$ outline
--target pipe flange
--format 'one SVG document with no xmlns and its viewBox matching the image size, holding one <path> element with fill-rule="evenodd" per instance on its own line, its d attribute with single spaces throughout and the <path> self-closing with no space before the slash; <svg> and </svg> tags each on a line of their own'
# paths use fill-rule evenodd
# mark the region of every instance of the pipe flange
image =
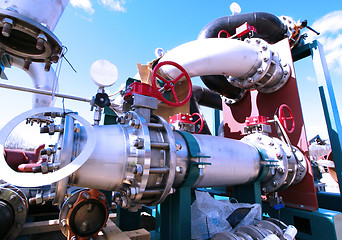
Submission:
<svg viewBox="0 0 342 240">
<path fill-rule="evenodd" d="M 85 129 L 86 135 L 87 133 L 86 143 L 82 151 L 71 163 L 60 169 L 51 173 L 46 174 L 28 173 L 19 173 L 10 168 L 7 163 L 3 155 L 0 155 L 0 174 L 2 179 L 14 185 L 24 187 L 36 187 L 45 185 L 49 185 L 71 175 L 76 171 L 86 162 L 93 152 L 96 144 L 96 133 L 93 127 L 89 123 L 88 121 L 72 112 L 66 113 L 64 109 L 52 107 L 46 107 L 40 108 L 32 109 L 28 111 L 21 114 L 14 118 L 3 127 L 0 132 L 0 152 L 4 151 L 4 146 L 7 138 L 16 126 L 18 125 L 28 118 L 38 114 L 47 113 L 57 113 L 66 114 L 82 124 Z"/>
<path fill-rule="evenodd" d="M 126 132 L 127 140 L 129 144 L 129 149 L 127 158 L 128 162 L 122 183 L 115 192 L 114 202 L 122 208 L 128 208 L 133 211 L 138 210 L 142 203 L 146 205 L 155 205 L 163 201 L 172 191 L 172 186 L 176 172 L 176 143 L 170 125 L 163 118 L 156 116 L 150 116 L 153 120 L 153 124 L 147 123 L 144 118 L 134 111 L 130 111 L 125 114 L 121 121 Z M 155 156 L 160 155 L 159 162 L 152 162 L 152 155 Z M 157 173 L 156 170 L 162 168 L 165 170 Z"/>
<path fill-rule="evenodd" d="M 277 59 L 277 61 L 273 61 L 269 72 L 265 75 L 266 84 L 263 85 L 258 88 L 258 91 L 262 93 L 272 93 L 277 91 L 283 87 L 288 81 L 291 75 L 291 68 L 289 64 L 287 63 L 281 63 L 278 57 L 273 59 Z M 266 76 L 270 76 L 268 80 Z"/>
<path fill-rule="evenodd" d="M 152 203 L 152 205 L 156 205 L 164 201 L 167 196 L 171 193 L 173 192 L 172 187 L 172 186 L 174 182 L 176 171 L 176 163 L 177 159 L 176 152 L 177 151 L 176 146 L 176 141 L 171 127 L 166 120 L 161 117 L 157 116 L 153 116 L 158 120 L 158 122 L 163 124 L 165 131 L 165 136 L 168 138 L 164 140 L 167 142 L 169 146 L 168 152 L 165 165 L 169 168 L 168 174 L 162 177 L 165 178 L 161 181 L 165 181 L 165 185 L 164 190 L 157 199 L 157 200 Z"/>
<path fill-rule="evenodd" d="M 255 64 L 254 74 L 252 76 L 245 78 L 235 78 L 230 75 L 227 79 L 233 86 L 248 90 L 251 89 L 255 89 L 263 93 L 272 93 L 277 91 L 283 87 L 287 82 L 290 77 L 291 73 L 291 69 L 289 63 L 282 63 L 278 53 L 272 50 L 270 45 L 265 41 L 261 39 L 254 38 L 250 39 L 246 39 L 245 41 L 250 44 L 251 44 L 259 49 L 259 57 L 260 61 Z"/>
<path fill-rule="evenodd" d="M 281 187 L 285 184 L 288 176 L 289 168 L 289 164 L 286 153 L 283 148 L 284 143 L 279 140 L 260 133 L 256 133 L 245 136 L 242 140 L 252 145 L 257 148 L 262 158 L 262 162 L 261 163 L 264 167 L 263 171 L 260 176 L 261 186 L 261 191 L 265 194 L 277 191 Z"/>
<path fill-rule="evenodd" d="M 308 161 L 304 154 L 298 149 L 297 148 L 293 148 L 293 153 L 295 156 L 297 163 L 298 167 L 297 168 L 296 175 L 295 173 L 293 184 L 296 184 L 302 181 L 305 176 L 308 169 Z"/>
<path fill-rule="evenodd" d="M 0 9 L 0 27 L 1 34 L 0 35 L 0 49 L 4 52 L 22 59 L 25 61 L 27 66 L 32 62 L 46 62 L 46 70 L 48 70 L 52 62 L 57 63 L 62 52 L 62 44 L 54 34 L 47 28 L 35 21 L 16 12 L 8 10 Z"/>
<path fill-rule="evenodd" d="M 0 185 L 0 201 L 2 201 L 10 205 L 10 206 L 13 211 L 14 216 L 14 220 L 12 226 L 8 231 L 6 235 L 3 239 L 7 239 L 14 240 L 21 230 L 26 220 L 27 212 L 28 208 L 28 204 L 26 196 L 17 188 L 11 185 L 7 184 L 2 184 L 4 185 Z"/>
<path fill-rule="evenodd" d="M 127 142 L 129 143 L 127 160 L 128 162 L 125 171 L 125 175 L 116 193 L 119 198 L 118 198 L 116 203 L 123 208 L 132 208 L 139 204 L 145 190 L 147 184 L 149 173 L 151 158 L 151 148 L 149 132 L 145 119 L 136 112 L 132 111 L 128 111 L 120 120 L 120 124 L 122 124 L 127 134 Z"/>
<path fill-rule="evenodd" d="M 273 52 L 270 50 L 269 45 L 267 42 L 261 39 L 255 38 L 251 38 L 253 39 L 246 39 L 245 41 L 253 46 L 254 46 L 259 49 L 259 62 L 255 64 L 255 68 L 253 71 L 252 75 L 246 78 L 235 78 L 231 76 L 230 75 L 227 79 L 233 86 L 244 89 L 255 89 L 259 81 L 263 79 L 263 78 L 267 73 L 270 67 L 272 59 Z"/>
</svg>

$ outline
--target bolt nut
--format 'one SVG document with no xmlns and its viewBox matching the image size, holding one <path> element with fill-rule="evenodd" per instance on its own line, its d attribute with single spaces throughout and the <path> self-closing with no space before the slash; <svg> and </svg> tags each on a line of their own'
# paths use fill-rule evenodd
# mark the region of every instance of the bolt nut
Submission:
<svg viewBox="0 0 342 240">
<path fill-rule="evenodd" d="M 257 71 L 259 74 L 263 73 L 263 69 L 262 68 L 258 68 Z"/>
<path fill-rule="evenodd" d="M 37 40 L 36 47 L 38 50 L 43 50 L 44 46 L 44 44 L 47 40 L 47 36 L 46 38 L 45 34 L 41 33 L 37 36 Z"/>
<path fill-rule="evenodd" d="M 175 188 L 171 188 L 169 192 L 169 194 L 173 194 L 177 191 L 176 190 Z"/>
<path fill-rule="evenodd" d="M 22 228 L 23 224 L 22 222 L 17 222 L 16 226 L 18 229 Z"/>
<path fill-rule="evenodd" d="M 81 129 L 80 124 L 75 124 L 74 127 L 74 132 L 76 133 L 80 133 Z"/>
<path fill-rule="evenodd" d="M 177 144 L 176 142 L 176 151 L 178 151 L 182 149 L 182 145 L 181 144 Z"/>
<path fill-rule="evenodd" d="M 125 118 L 121 116 L 119 117 L 118 117 L 117 121 L 119 122 L 117 123 L 124 124 L 125 124 Z"/>
<path fill-rule="evenodd" d="M 62 227 L 66 227 L 67 226 L 66 219 L 62 219 L 61 222 Z"/>
<path fill-rule="evenodd" d="M 280 167 L 277 169 L 279 173 L 284 173 L 284 169 L 281 167 Z"/>
<path fill-rule="evenodd" d="M 105 195 L 103 194 L 101 194 L 97 197 L 101 200 L 105 200 Z"/>
<path fill-rule="evenodd" d="M 179 166 L 175 166 L 177 167 L 175 169 L 177 173 L 181 174 L 183 172 L 183 168 Z"/>
<path fill-rule="evenodd" d="M 17 208 L 17 212 L 20 213 L 24 210 L 23 206 L 20 206 Z"/>
<path fill-rule="evenodd" d="M 275 180 L 271 183 L 276 187 L 279 185 L 278 181 Z"/>
<path fill-rule="evenodd" d="M 86 199 L 90 199 L 90 197 L 89 193 L 85 192 L 83 194 L 82 192 L 82 197 Z"/>
<path fill-rule="evenodd" d="M 267 190 L 266 187 L 262 187 L 261 190 L 263 193 L 266 193 Z"/>
<path fill-rule="evenodd" d="M 270 59 L 266 57 L 262 59 L 264 60 L 262 61 L 266 62 Z"/>
<path fill-rule="evenodd" d="M 17 198 L 17 196 L 16 195 L 12 195 L 10 198 L 10 201 L 14 202 Z"/>
<path fill-rule="evenodd" d="M 4 37 L 9 37 L 12 31 L 13 25 L 13 20 L 9 18 L 4 18 L 2 21 L 3 25 L 2 34 Z"/>
<path fill-rule="evenodd" d="M 262 46 L 262 50 L 266 51 L 268 49 L 267 45 L 263 45 L 265 46 Z"/>
<path fill-rule="evenodd" d="M 45 60 L 45 65 L 44 70 L 47 72 L 49 72 L 52 64 L 52 62 L 48 59 Z"/>
<path fill-rule="evenodd" d="M 129 113 L 125 114 L 124 118 L 128 120 L 132 120 L 133 118 L 133 113 L 131 112 L 127 112 Z"/>
<path fill-rule="evenodd" d="M 140 123 L 139 120 L 135 119 L 133 119 L 129 121 L 129 125 L 130 125 L 135 128 L 139 128 L 140 127 Z"/>
<path fill-rule="evenodd" d="M 66 206 L 70 209 L 73 207 L 73 204 L 70 203 Z"/>
<path fill-rule="evenodd" d="M 136 175 L 141 175 L 143 172 L 143 168 L 140 164 L 136 164 L 134 167 L 134 169 L 133 173 Z"/>
<path fill-rule="evenodd" d="M 247 78 L 247 81 L 251 83 L 253 82 L 253 79 L 251 78 Z"/>
<path fill-rule="evenodd" d="M 138 138 L 133 141 L 133 146 L 137 148 L 138 149 L 142 149 L 144 146 L 144 139 L 142 138 Z"/>
</svg>

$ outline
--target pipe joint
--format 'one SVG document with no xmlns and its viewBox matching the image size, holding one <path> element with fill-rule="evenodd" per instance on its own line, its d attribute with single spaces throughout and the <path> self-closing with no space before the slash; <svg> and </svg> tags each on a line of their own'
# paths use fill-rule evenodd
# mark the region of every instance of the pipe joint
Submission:
<svg viewBox="0 0 342 240">
<path fill-rule="evenodd" d="M 272 93 L 278 90 L 286 84 L 289 78 L 290 74 L 290 68 L 288 63 L 282 63 L 278 53 L 272 50 L 272 46 L 262 39 L 253 38 L 251 39 L 247 39 L 244 41 L 257 48 L 258 52 L 258 58 L 253 67 L 245 76 L 241 77 L 234 77 L 230 76 L 226 79 L 234 86 L 243 89 L 247 90 L 252 89 L 256 89 L 260 92 L 265 93 Z M 254 72 L 251 74 L 249 73 Z"/>
</svg>

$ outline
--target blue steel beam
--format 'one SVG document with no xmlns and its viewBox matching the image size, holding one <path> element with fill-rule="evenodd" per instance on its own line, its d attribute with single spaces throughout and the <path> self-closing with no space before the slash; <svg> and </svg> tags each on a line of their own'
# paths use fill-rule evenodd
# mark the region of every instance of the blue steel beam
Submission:
<svg viewBox="0 0 342 240">
<path fill-rule="evenodd" d="M 322 44 L 316 40 L 311 44 L 311 53 L 316 74 L 322 104 L 327 127 L 332 150 L 332 154 L 334 159 L 335 167 L 339 184 L 340 192 L 342 188 L 342 129 L 339 112 L 338 111 L 336 100 L 332 84 Z"/>
</svg>

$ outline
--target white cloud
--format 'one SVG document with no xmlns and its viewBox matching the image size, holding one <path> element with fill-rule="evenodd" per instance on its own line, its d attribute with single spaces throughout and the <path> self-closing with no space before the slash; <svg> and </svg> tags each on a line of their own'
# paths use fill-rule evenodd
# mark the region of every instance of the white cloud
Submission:
<svg viewBox="0 0 342 240">
<path fill-rule="evenodd" d="M 124 6 L 126 2 L 125 0 L 98 0 L 98 3 L 102 6 L 106 7 L 113 11 L 124 12 L 126 12 L 126 8 Z"/>
<path fill-rule="evenodd" d="M 82 9 L 88 13 L 92 15 L 95 11 L 92 6 L 92 4 L 90 0 L 70 0 L 70 4 L 74 7 L 77 7 Z"/>
<path fill-rule="evenodd" d="M 307 80 L 310 82 L 316 82 L 316 78 L 315 78 L 311 76 L 307 76 Z"/>
<path fill-rule="evenodd" d="M 342 74 L 342 10 L 340 10 L 329 13 L 316 21 L 312 24 L 312 28 L 316 30 L 321 33 L 318 37 L 310 31 L 308 32 L 309 36 L 308 40 L 311 41 L 315 39 L 321 42 L 324 47 L 324 49 L 328 65 L 330 70 L 334 71 L 339 74 Z"/>
</svg>

